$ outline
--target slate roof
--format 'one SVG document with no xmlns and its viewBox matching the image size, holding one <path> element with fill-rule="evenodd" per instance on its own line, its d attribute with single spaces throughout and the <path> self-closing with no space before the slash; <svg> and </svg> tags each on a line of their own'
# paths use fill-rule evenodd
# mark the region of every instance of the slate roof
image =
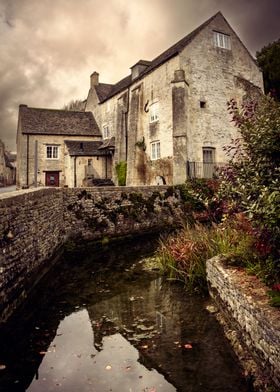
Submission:
<svg viewBox="0 0 280 392">
<path fill-rule="evenodd" d="M 201 30 L 207 26 L 218 14 L 222 15 L 220 11 L 210 18 L 189 34 L 158 56 L 150 62 L 146 61 L 148 65 L 150 63 L 144 71 L 138 77 L 133 80 L 133 83 L 138 80 L 164 63 L 181 52 L 198 34 Z M 103 100 L 100 100 L 101 103 L 112 97 L 128 87 L 132 84 L 131 74 L 114 85 L 106 97 L 103 98 Z M 138 61 L 135 65 L 139 63 Z"/>
<path fill-rule="evenodd" d="M 111 150 L 115 149 L 115 137 L 110 137 L 112 138 L 106 139 L 104 140 L 102 144 L 99 148 L 100 150 L 103 149 L 107 149 Z"/>
<path fill-rule="evenodd" d="M 110 93 L 113 87 L 113 85 L 112 84 L 100 83 L 95 87 L 95 88 L 99 101 L 101 101 L 105 99 Z"/>
<path fill-rule="evenodd" d="M 98 149 L 102 146 L 103 141 L 84 141 L 82 140 L 78 141 L 66 140 L 64 141 L 67 148 L 70 156 L 100 156 L 109 155 L 106 151 Z"/>
<path fill-rule="evenodd" d="M 96 136 L 101 136 L 100 130 L 91 112 L 58 110 L 54 109 L 31 108 L 25 105 L 20 105 L 19 111 L 19 115 L 21 126 L 22 134 L 42 134 L 47 135 Z"/>
</svg>

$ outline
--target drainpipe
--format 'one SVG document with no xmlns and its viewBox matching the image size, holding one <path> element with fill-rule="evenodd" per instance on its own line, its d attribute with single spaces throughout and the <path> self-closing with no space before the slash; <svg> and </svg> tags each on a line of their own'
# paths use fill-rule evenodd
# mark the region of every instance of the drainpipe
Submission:
<svg viewBox="0 0 280 392">
<path fill-rule="evenodd" d="M 34 160 L 34 184 L 36 188 L 38 183 L 37 184 L 38 168 L 38 142 L 36 139 L 35 143 Z"/>
<path fill-rule="evenodd" d="M 77 180 L 76 165 L 76 161 L 77 157 L 75 155 L 74 157 L 74 187 L 77 187 Z"/>
<path fill-rule="evenodd" d="M 29 187 L 29 134 L 27 134 L 27 150 L 26 165 L 26 186 Z"/>
<path fill-rule="evenodd" d="M 108 178 L 107 163 L 107 154 L 105 157 L 105 178 L 107 179 Z"/>
<path fill-rule="evenodd" d="M 126 161 L 127 163 L 128 155 L 128 118 L 129 110 L 130 94 L 129 95 L 130 91 L 128 88 L 127 93 L 127 110 L 125 114 L 125 139 L 126 155 Z"/>
</svg>

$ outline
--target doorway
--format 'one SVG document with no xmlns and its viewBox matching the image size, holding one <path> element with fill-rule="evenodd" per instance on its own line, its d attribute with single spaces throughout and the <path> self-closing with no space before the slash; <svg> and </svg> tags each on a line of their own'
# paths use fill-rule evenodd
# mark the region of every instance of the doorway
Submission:
<svg viewBox="0 0 280 392">
<path fill-rule="evenodd" d="M 53 171 L 51 172 L 46 172 L 46 175 L 45 180 L 46 178 L 45 184 L 46 186 L 50 186 L 59 187 L 59 172 L 57 171 Z"/>
</svg>

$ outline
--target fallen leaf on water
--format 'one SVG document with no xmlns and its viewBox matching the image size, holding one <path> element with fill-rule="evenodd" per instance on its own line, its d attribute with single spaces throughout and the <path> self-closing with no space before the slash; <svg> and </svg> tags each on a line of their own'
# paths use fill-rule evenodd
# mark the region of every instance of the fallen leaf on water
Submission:
<svg viewBox="0 0 280 392">
<path fill-rule="evenodd" d="M 40 351 L 39 353 L 40 355 L 44 355 L 48 353 L 45 351 Z"/>
<path fill-rule="evenodd" d="M 141 348 L 146 349 L 148 348 L 148 345 L 142 345 Z"/>
<path fill-rule="evenodd" d="M 2 370 L 6 369 L 6 365 L 2 364 L 0 364 L 0 370 Z"/>
<path fill-rule="evenodd" d="M 107 370 L 111 370 L 113 368 L 109 365 L 107 365 L 105 369 Z"/>
<path fill-rule="evenodd" d="M 193 348 L 191 344 L 186 344 L 185 343 L 184 348 L 188 349 L 192 349 Z"/>
</svg>

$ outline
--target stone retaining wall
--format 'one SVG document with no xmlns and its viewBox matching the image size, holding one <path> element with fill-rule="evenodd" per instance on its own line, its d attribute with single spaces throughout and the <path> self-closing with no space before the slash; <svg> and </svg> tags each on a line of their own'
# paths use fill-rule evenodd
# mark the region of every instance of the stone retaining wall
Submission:
<svg viewBox="0 0 280 392">
<path fill-rule="evenodd" d="M 63 234 L 63 200 L 61 191 L 57 189 L 50 189 L 47 188 L 34 191 L 27 190 L 7 193 L 0 196 L 0 311 L 0 321 L 6 319 L 18 305 L 27 294 L 41 274 L 47 262 L 56 254 L 64 239 Z"/>
<path fill-rule="evenodd" d="M 93 240 L 102 238 L 122 236 L 132 234 L 141 234 L 145 232 L 158 230 L 176 224 L 182 215 L 179 192 L 170 187 L 163 186 L 159 187 L 115 187 L 93 188 L 43 188 L 35 190 L 23 190 L 0 195 L 0 322 L 5 321 L 14 310 L 22 301 L 47 268 L 54 257 L 67 238 L 78 240 Z"/>
<path fill-rule="evenodd" d="M 179 192 L 170 187 L 164 186 L 160 187 L 156 186 L 148 187 L 124 187 L 76 188 L 64 189 L 64 218 L 65 228 L 68 236 L 81 239 L 89 240 L 93 240 L 105 237 L 111 237 L 122 236 L 130 234 L 141 234 L 148 231 L 155 231 L 171 225 L 177 224 L 183 215 Z"/>
<path fill-rule="evenodd" d="M 268 303 L 267 288 L 254 276 L 247 275 L 242 269 L 225 267 L 219 257 L 215 257 L 207 261 L 207 277 L 211 295 L 216 301 L 221 312 L 225 313 L 227 319 L 231 324 L 232 328 L 236 329 L 241 343 L 245 345 L 258 365 L 268 377 L 272 379 L 276 386 L 280 388 L 280 313 L 278 309 L 270 307 Z"/>
</svg>

